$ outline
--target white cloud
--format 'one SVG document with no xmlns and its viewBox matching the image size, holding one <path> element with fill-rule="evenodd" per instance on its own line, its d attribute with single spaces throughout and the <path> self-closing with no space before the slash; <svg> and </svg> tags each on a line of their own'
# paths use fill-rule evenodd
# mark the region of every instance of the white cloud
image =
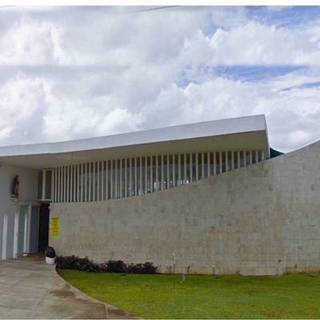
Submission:
<svg viewBox="0 0 320 320">
<path fill-rule="evenodd" d="M 36 65 L 57 64 L 61 63 L 60 58 L 62 54 L 60 40 L 61 27 L 49 23 L 39 22 L 26 18 L 22 18 L 21 20 L 17 21 L 4 33 L 0 37 L 0 65 Z"/>
<path fill-rule="evenodd" d="M 127 12 L 123 9 L 110 11 L 82 9 L 69 11 L 63 10 L 45 12 L 45 18 L 29 9 L 7 25 L 0 34 L 0 65 L 5 66 L 11 65 L 18 70 L 2 72 L 0 78 L 0 144 L 29 143 L 39 141 L 52 141 L 90 137 L 183 123 L 262 113 L 267 115 L 271 144 L 275 147 L 284 150 L 292 149 L 320 135 L 318 124 L 320 120 L 320 93 L 317 86 L 303 86 L 307 83 L 320 83 L 319 69 L 315 68 L 313 72 L 301 71 L 253 82 L 234 79 L 228 75 L 220 76 L 207 71 L 218 65 L 301 65 L 318 66 L 320 59 L 319 19 L 302 28 L 279 28 L 247 19 L 244 9 L 194 9 L 190 8 L 139 13 Z M 29 66 L 26 70 L 21 65 Z"/>
<path fill-rule="evenodd" d="M 210 66 L 223 64 L 227 65 L 252 64 L 270 65 L 274 64 L 315 65 L 320 65 L 320 20 L 313 21 L 301 28 L 281 28 L 270 25 L 248 20 L 243 9 L 209 8 L 195 10 L 187 9 L 134 13 L 119 14 L 115 11 L 80 11 L 82 15 L 70 16 L 64 11 L 60 12 L 66 19 L 35 19 L 28 11 L 19 19 L 13 21 L 10 26 L 0 36 L 0 65 L 97 65 L 128 66 L 156 64 L 181 63 L 185 65 L 193 65 L 198 62 Z M 204 35 L 209 30 L 209 35 Z"/>
<path fill-rule="evenodd" d="M 24 141 L 35 141 L 42 136 L 43 115 L 46 110 L 46 99 L 50 89 L 45 81 L 37 77 L 31 78 L 19 73 L 16 77 L 9 79 L 0 89 L 0 140 L 9 141 L 13 143 L 18 143 Z"/>
<path fill-rule="evenodd" d="M 221 77 L 212 77 L 199 84 L 191 83 L 183 89 L 172 82 L 168 85 L 149 79 L 150 85 L 146 83 L 135 88 L 132 84 L 134 75 L 126 72 L 119 75 L 119 80 L 110 91 L 112 80 L 107 74 L 96 74 L 89 78 L 86 72 L 69 81 L 53 80 L 49 78 L 28 76 L 20 73 L 6 82 L 0 89 L 0 111 L 3 116 L 0 121 L 0 143 L 27 143 L 39 141 L 53 141 L 74 139 L 111 134 L 156 127 L 255 114 L 266 114 L 269 128 L 271 145 L 284 151 L 296 148 L 320 136 L 320 129 L 318 125 L 320 118 L 320 89 L 316 87 L 311 88 L 298 86 L 285 90 L 291 83 L 300 84 L 301 80 L 309 82 L 317 82 L 320 78 L 295 73 L 260 83 L 237 81 Z M 144 93 L 144 84 L 151 92 Z M 123 86 L 118 84 L 123 80 Z"/>
<path fill-rule="evenodd" d="M 198 58 L 206 59 L 203 62 L 210 66 L 219 65 L 313 65 L 320 65 L 320 35 L 318 31 L 320 22 L 316 22 L 316 26 L 312 25 L 303 30 L 297 29 L 296 30 L 280 28 L 251 21 L 230 29 L 226 29 L 218 28 L 214 34 L 210 37 L 204 35 L 201 31 L 192 39 L 188 39 L 185 58 L 187 57 Z"/>
</svg>

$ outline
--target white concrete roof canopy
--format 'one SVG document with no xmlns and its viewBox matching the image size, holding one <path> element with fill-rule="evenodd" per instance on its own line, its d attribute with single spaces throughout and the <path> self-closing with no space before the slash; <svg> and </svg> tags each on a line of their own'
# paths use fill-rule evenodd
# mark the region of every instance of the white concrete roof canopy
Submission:
<svg viewBox="0 0 320 320">
<path fill-rule="evenodd" d="M 149 130 L 133 132 L 115 135 L 70 141 L 51 143 L 21 145 L 0 147 L 0 162 L 12 165 L 33 168 L 46 168 L 53 167 L 64 164 L 103 160 L 145 154 L 155 154 L 163 152 L 190 152 L 214 150 L 248 150 L 263 149 L 265 150 L 269 148 L 266 122 L 264 114 L 245 117 L 219 120 L 189 124 Z"/>
</svg>

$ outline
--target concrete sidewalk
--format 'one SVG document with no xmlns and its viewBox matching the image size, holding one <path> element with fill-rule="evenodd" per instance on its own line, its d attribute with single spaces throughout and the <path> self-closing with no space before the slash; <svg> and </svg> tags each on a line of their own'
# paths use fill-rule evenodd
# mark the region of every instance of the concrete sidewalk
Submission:
<svg viewBox="0 0 320 320">
<path fill-rule="evenodd" d="M 124 318 L 125 314 L 116 309 L 109 308 L 104 304 L 90 298 L 73 288 L 62 279 L 55 271 L 53 266 L 49 266 L 41 261 L 19 260 L 0 262 L 0 318 L 93 318 Z"/>
</svg>

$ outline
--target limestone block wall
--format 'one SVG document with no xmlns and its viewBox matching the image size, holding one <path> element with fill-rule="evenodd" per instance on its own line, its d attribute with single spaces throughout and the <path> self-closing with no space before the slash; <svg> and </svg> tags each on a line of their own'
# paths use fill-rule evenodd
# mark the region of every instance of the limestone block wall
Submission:
<svg viewBox="0 0 320 320">
<path fill-rule="evenodd" d="M 159 266 L 162 272 L 179 272 L 227 274 L 236 273 L 253 275 L 270 274 L 278 274 L 320 269 L 320 141 L 298 151 L 243 168 L 205 179 L 195 183 L 136 198 L 86 203 L 52 203 L 50 217 L 59 217 L 61 229 L 59 237 L 50 237 L 50 243 L 60 255 L 71 255 L 87 256 L 97 261 L 113 259 L 121 259 L 128 262 L 141 262 L 150 261 Z"/>
</svg>

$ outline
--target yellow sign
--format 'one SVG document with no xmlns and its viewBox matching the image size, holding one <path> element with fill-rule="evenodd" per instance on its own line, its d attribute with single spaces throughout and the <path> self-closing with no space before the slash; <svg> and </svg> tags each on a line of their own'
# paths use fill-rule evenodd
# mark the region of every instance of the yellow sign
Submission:
<svg viewBox="0 0 320 320">
<path fill-rule="evenodd" d="M 60 227 L 59 218 L 57 217 L 51 217 L 50 222 L 50 236 L 55 237 L 59 237 L 60 233 Z"/>
</svg>

